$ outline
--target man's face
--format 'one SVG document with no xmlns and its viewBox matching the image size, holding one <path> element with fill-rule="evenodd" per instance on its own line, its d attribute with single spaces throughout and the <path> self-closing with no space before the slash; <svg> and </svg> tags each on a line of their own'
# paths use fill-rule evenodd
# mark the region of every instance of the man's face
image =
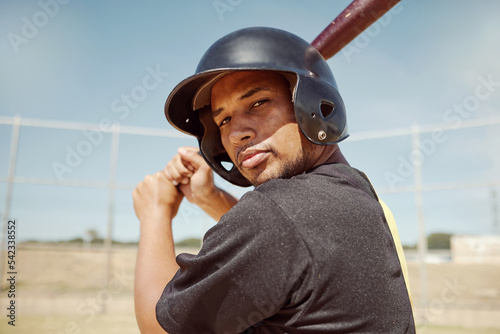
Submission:
<svg viewBox="0 0 500 334">
<path fill-rule="evenodd" d="M 241 173 L 256 186 L 274 178 L 289 178 L 294 175 L 301 173 L 311 167 L 316 145 L 309 142 L 301 132 L 295 118 L 289 85 L 288 81 L 280 74 L 268 71 L 240 71 L 228 74 L 217 81 L 212 88 L 211 97 L 212 116 L 220 130 L 222 143 L 229 156 Z"/>
</svg>

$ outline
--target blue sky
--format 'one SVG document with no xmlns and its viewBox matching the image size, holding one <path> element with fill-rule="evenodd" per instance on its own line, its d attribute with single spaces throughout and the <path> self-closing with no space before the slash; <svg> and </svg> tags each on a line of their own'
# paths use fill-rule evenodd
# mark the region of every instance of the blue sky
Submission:
<svg viewBox="0 0 500 334">
<path fill-rule="evenodd" d="M 138 126 L 159 129 L 172 129 L 163 116 L 163 104 L 170 90 L 180 81 L 193 73 L 202 54 L 217 39 L 234 30 L 251 26 L 269 26 L 288 30 L 311 42 L 348 4 L 350 0 L 298 1 L 86 1 L 5 1 L 0 4 L 0 115 L 97 124 L 109 120 L 123 126 Z M 387 175 L 398 174 L 398 169 L 411 155 L 411 136 L 357 141 L 356 134 L 438 123 L 451 124 L 499 116 L 500 98 L 500 24 L 498 17 L 500 1 L 423 0 L 403 1 L 379 22 L 329 61 L 347 109 L 351 136 L 341 146 L 351 165 L 366 172 L 377 188 L 385 189 L 390 185 Z M 20 220 L 19 239 L 57 240 L 81 236 L 90 227 L 106 234 L 107 190 L 73 187 L 16 185 L 10 216 Z M 422 163 L 423 183 L 499 181 L 500 171 L 500 128 L 498 124 L 485 127 L 446 131 L 437 142 L 428 132 L 421 138 L 434 145 Z M 494 233 L 490 188 L 424 192 L 426 231 L 468 234 Z M 22 127 L 16 177 L 56 179 L 53 162 L 63 162 L 68 153 L 88 138 L 83 131 Z M 117 182 L 136 185 L 146 174 L 161 170 L 180 145 L 197 145 L 193 139 L 121 135 L 118 161 Z M 111 134 L 103 133 L 102 139 L 72 171 L 61 176 L 67 180 L 89 180 L 104 181 L 108 180 Z M 413 243 L 418 240 L 413 193 L 383 193 L 382 197 L 394 211 L 404 243 Z M 138 240 L 138 223 L 133 212 L 130 190 L 118 190 L 113 237 L 125 241 Z M 176 239 L 201 235 L 213 222 L 191 205 L 183 204 L 174 225 Z M 0 125 L 0 179 L 7 176 L 11 126 Z M 246 191 L 217 180 L 218 184 L 239 196 Z M 400 178 L 397 185 L 413 185 L 413 173 Z M 0 182 L 0 198 L 3 210 L 6 184 Z M 455 105 L 467 105 L 469 109 L 458 112 Z M 225 4 L 225 11 L 217 11 L 215 4 Z M 123 96 L 133 94 L 137 99 L 127 101 Z"/>
</svg>

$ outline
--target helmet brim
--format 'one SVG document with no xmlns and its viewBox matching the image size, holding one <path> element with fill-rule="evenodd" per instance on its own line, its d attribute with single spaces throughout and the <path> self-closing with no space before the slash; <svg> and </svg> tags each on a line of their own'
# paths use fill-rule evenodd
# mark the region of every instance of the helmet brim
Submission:
<svg viewBox="0 0 500 334">
<path fill-rule="evenodd" d="M 199 119 L 198 110 L 193 109 L 193 98 L 200 88 L 204 86 L 222 73 L 229 72 L 226 70 L 215 70 L 196 74 L 187 78 L 178 84 L 172 91 L 168 97 L 164 108 L 165 116 L 171 125 L 178 130 L 187 134 L 200 138 L 203 136 L 203 127 Z"/>
</svg>

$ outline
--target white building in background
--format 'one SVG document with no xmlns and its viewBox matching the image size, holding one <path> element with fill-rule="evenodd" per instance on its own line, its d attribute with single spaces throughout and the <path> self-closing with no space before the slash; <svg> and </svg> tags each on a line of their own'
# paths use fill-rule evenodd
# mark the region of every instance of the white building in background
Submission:
<svg viewBox="0 0 500 334">
<path fill-rule="evenodd" d="M 451 237 L 451 255 L 453 263 L 468 264 L 472 263 L 479 264 L 500 264 L 500 235 L 482 235 L 478 236 L 466 235 L 455 235 Z"/>
</svg>

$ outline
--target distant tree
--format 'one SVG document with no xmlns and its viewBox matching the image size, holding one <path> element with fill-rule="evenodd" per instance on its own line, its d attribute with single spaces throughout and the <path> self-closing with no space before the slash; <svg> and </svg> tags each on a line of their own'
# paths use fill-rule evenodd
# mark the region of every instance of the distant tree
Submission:
<svg viewBox="0 0 500 334">
<path fill-rule="evenodd" d="M 78 237 L 79 238 L 74 238 L 66 241 L 64 242 L 73 243 L 83 243 L 84 241 L 83 239 Z"/>
<path fill-rule="evenodd" d="M 98 239 L 99 235 L 98 231 L 94 229 L 88 229 L 86 232 L 87 239 L 92 243 L 93 242 L 97 239 Z"/>
<path fill-rule="evenodd" d="M 427 242 L 428 244 L 428 249 L 450 249 L 450 244 L 451 234 L 445 233 L 433 233 L 428 236 Z"/>
<path fill-rule="evenodd" d="M 201 240 L 198 238 L 188 238 L 176 243 L 175 246 L 182 247 L 199 248 L 201 244 Z"/>
</svg>

